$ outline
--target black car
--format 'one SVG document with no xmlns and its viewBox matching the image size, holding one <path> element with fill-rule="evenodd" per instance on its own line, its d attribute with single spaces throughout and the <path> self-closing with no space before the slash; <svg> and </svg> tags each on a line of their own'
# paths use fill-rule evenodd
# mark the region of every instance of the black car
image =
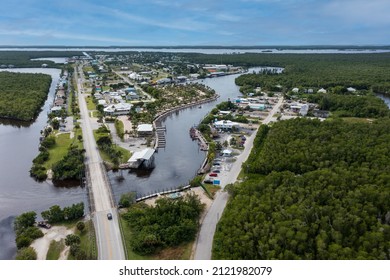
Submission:
<svg viewBox="0 0 390 280">
<path fill-rule="evenodd" d="M 204 179 L 204 183 L 209 184 L 213 184 L 213 180 L 209 179 L 206 179 L 205 181 Z"/>
<path fill-rule="evenodd" d="M 112 220 L 112 215 L 113 214 L 109 213 L 107 215 L 108 220 Z"/>
</svg>

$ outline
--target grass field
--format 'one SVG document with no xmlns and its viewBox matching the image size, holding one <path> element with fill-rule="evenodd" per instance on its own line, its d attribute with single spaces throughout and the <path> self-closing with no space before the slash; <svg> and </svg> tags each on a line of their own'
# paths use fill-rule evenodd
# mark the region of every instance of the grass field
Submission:
<svg viewBox="0 0 390 280">
<path fill-rule="evenodd" d="M 70 133 L 66 133 L 58 134 L 56 137 L 56 142 L 55 146 L 49 149 L 49 160 L 44 163 L 44 167 L 47 169 L 51 169 L 53 165 L 59 161 L 66 155 L 71 144 L 75 144 L 80 148 L 84 147 L 82 142 L 78 140 L 78 135 L 82 135 L 82 131 L 80 127 L 79 129 L 75 129 L 75 133 L 74 138 L 70 139 Z"/>
<path fill-rule="evenodd" d="M 63 251 L 65 247 L 65 243 L 64 240 L 57 241 L 53 240 L 50 244 L 46 257 L 46 260 L 58 260 L 62 251 Z"/>
<path fill-rule="evenodd" d="M 91 96 L 87 96 L 86 98 L 85 96 L 85 99 L 87 103 L 87 109 L 90 110 L 96 110 L 96 106 L 94 102 L 93 101 Z"/>
</svg>

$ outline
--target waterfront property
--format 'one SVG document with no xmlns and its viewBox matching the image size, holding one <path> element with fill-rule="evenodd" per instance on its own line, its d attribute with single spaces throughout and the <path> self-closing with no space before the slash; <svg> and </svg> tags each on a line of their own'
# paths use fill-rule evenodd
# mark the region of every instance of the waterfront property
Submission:
<svg viewBox="0 0 390 280">
<path fill-rule="evenodd" d="M 153 134 L 153 125 L 151 124 L 139 124 L 137 128 L 137 133 L 139 137 L 145 137 L 152 136 Z"/>
<path fill-rule="evenodd" d="M 154 154 L 155 150 L 151 148 L 146 148 L 146 149 L 134 153 L 132 157 L 128 160 L 128 167 L 131 168 L 138 168 L 143 167 L 147 169 L 150 169 L 154 167 Z"/>
</svg>

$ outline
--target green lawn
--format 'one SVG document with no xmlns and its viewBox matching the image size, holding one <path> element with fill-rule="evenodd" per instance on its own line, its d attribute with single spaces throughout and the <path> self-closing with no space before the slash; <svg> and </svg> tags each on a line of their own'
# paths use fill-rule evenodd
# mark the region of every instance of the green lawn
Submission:
<svg viewBox="0 0 390 280">
<path fill-rule="evenodd" d="M 55 146 L 49 149 L 49 160 L 44 163 L 44 167 L 47 169 L 51 169 L 53 165 L 59 161 L 66 155 L 71 144 L 75 144 L 80 148 L 84 147 L 82 142 L 78 140 L 78 135 L 82 134 L 81 128 L 77 129 L 75 129 L 75 135 L 73 139 L 70 139 L 70 133 L 66 133 L 60 134 L 56 136 L 56 142 Z"/>
<path fill-rule="evenodd" d="M 63 134 L 59 134 L 56 138 L 56 143 L 53 147 L 49 149 L 49 160 L 44 163 L 44 167 L 47 169 L 51 169 L 53 165 L 54 164 L 59 161 L 67 154 L 68 150 L 69 147 L 73 140 L 74 139 L 70 139 L 70 133 L 65 133 Z"/>
<path fill-rule="evenodd" d="M 50 244 L 46 257 L 46 260 L 58 260 L 62 251 L 63 251 L 65 247 L 65 243 L 64 240 L 57 241 L 53 240 Z"/>
<path fill-rule="evenodd" d="M 87 103 L 87 109 L 90 110 L 96 110 L 96 106 L 94 102 L 93 101 L 91 96 L 87 96 L 86 98 L 85 96 L 85 99 Z"/>
</svg>

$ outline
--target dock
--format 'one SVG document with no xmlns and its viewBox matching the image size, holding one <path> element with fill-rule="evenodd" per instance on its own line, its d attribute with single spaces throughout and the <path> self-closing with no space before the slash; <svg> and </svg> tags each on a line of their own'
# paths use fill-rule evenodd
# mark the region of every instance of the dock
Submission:
<svg viewBox="0 0 390 280">
<path fill-rule="evenodd" d="M 198 143 L 200 147 L 200 150 L 204 151 L 208 151 L 209 146 L 207 141 L 206 140 L 203 136 L 201 132 L 194 127 L 191 127 L 190 132 L 190 137 L 194 140 L 198 140 Z"/>
<path fill-rule="evenodd" d="M 166 128 L 165 126 L 163 127 L 156 127 L 156 148 L 165 148 L 166 144 L 165 131 L 166 133 Z"/>
</svg>

